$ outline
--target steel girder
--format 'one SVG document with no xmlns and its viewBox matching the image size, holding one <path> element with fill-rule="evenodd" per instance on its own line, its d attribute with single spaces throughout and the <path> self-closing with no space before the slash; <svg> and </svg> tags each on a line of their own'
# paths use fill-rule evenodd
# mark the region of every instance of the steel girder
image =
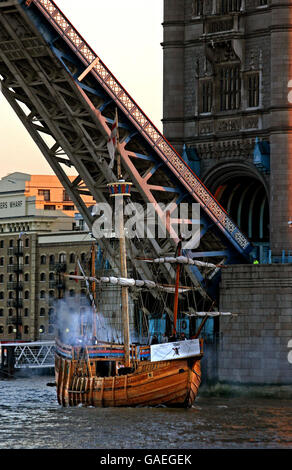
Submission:
<svg viewBox="0 0 292 470">
<path fill-rule="evenodd" d="M 159 203 L 172 204 L 173 211 L 181 201 L 189 203 L 196 202 L 201 205 L 201 243 L 198 252 L 189 252 L 189 256 L 202 257 L 207 256 L 209 261 L 246 262 L 251 245 L 215 199 L 161 134 L 65 17 L 52 0 L 35 0 L 28 2 L 21 0 L 0 1 L 0 69 L 2 92 L 36 143 L 89 226 L 93 225 L 94 217 L 82 200 L 82 194 L 91 194 L 97 202 L 108 202 L 107 183 L 116 180 L 115 169 L 110 171 L 107 144 L 116 106 L 119 113 L 119 130 L 121 138 L 121 152 L 124 177 L 134 182 L 133 202 L 141 204 L 154 203 L 158 217 L 164 222 L 165 218 L 159 207 Z M 144 253 L 153 258 L 174 251 L 179 236 L 170 227 L 172 237 L 141 239 L 133 239 L 130 244 L 131 261 L 141 276 L 150 279 L 159 274 L 163 282 L 172 283 L 175 277 L 172 266 L 160 266 L 159 273 L 135 258 Z M 198 287 L 203 296 L 208 290 L 204 277 L 197 268 L 188 268 L 190 281 Z M 110 263 L 116 264 L 115 247 L 105 238 L 98 241 L 107 252 Z M 68 177 L 67 168 L 75 168 L 77 175 L 72 183 Z M 94 65 L 82 81 L 77 79 L 94 61 Z M 219 277 L 213 273 L 209 286 Z M 214 295 L 212 289 L 208 293 Z"/>
</svg>

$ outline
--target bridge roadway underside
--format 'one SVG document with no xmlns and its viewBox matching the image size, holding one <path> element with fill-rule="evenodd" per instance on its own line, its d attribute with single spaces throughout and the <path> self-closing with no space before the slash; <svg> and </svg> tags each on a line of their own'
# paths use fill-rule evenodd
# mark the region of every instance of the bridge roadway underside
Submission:
<svg viewBox="0 0 292 470">
<path fill-rule="evenodd" d="M 28 8 L 23 0 L 0 0 L 0 75 L 2 92 L 58 177 L 87 224 L 91 228 L 95 218 L 82 201 L 82 195 L 91 194 L 97 203 L 109 201 L 107 184 L 117 180 L 116 165 L 110 170 L 107 144 L 116 111 L 118 109 L 123 177 L 134 184 L 131 200 L 144 208 L 150 203 L 155 205 L 157 219 L 165 223 L 165 216 L 158 207 L 158 203 L 171 204 L 171 213 L 182 203 L 199 203 L 201 208 L 200 229 L 200 245 L 186 254 L 192 257 L 204 259 L 217 264 L 222 262 L 227 264 L 249 262 L 248 255 L 252 246 L 215 199 L 161 134 L 58 8 L 51 0 L 33 0 Z M 164 238 L 133 238 L 129 244 L 131 266 L 139 276 L 145 279 L 159 279 L 161 283 L 174 284 L 175 270 L 171 265 L 163 265 L 158 268 L 138 260 L 137 256 L 156 257 L 175 252 L 179 235 L 171 225 Z M 188 267 L 186 282 L 197 288 L 198 296 L 204 299 L 215 299 L 221 270 L 202 272 L 196 267 Z M 97 241 L 105 251 L 107 258 L 113 266 L 117 265 L 115 244 L 105 238 Z M 95 64 L 83 79 L 79 77 L 91 63 Z M 68 176 L 68 169 L 76 171 L 76 177 L 72 182 Z M 189 215 L 189 224 L 196 224 Z"/>
</svg>

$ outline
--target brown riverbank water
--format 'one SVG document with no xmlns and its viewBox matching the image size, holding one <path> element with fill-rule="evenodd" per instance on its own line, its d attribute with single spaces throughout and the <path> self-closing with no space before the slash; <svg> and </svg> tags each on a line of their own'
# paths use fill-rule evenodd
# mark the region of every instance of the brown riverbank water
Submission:
<svg viewBox="0 0 292 470">
<path fill-rule="evenodd" d="M 199 396 L 193 408 L 188 410 L 157 408 L 98 409 L 92 408 L 61 408 L 56 401 L 55 388 L 47 387 L 47 383 L 52 381 L 52 377 L 34 377 L 0 382 L 0 449 L 155 449 L 292 449 L 292 400 L 268 398 L 254 398 L 250 396 L 228 397 L 216 397 Z"/>
</svg>

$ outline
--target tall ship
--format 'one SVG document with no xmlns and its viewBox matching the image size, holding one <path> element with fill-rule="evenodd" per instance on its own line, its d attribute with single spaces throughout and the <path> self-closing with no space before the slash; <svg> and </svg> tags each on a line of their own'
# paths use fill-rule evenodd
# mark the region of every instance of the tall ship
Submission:
<svg viewBox="0 0 292 470">
<path fill-rule="evenodd" d="M 64 274 L 68 278 L 85 282 L 90 303 L 89 315 L 79 314 L 73 328 L 70 322 L 57 329 L 55 356 L 55 372 L 58 402 L 64 406 L 83 405 L 97 407 L 156 406 L 191 407 L 196 398 L 201 381 L 201 360 L 204 354 L 202 341 L 200 334 L 208 317 L 212 312 L 200 312 L 203 318 L 197 331 L 187 339 L 178 326 L 180 313 L 179 305 L 183 296 L 192 293 L 193 285 L 181 285 L 183 266 L 191 264 L 215 268 L 212 264 L 190 259 L 182 252 L 182 239 L 178 242 L 176 251 L 173 255 L 155 259 L 140 258 L 141 263 L 170 264 L 176 269 L 176 280 L 174 285 L 166 285 L 159 282 L 159 269 L 157 282 L 141 279 L 135 279 L 128 276 L 127 259 L 127 244 L 124 220 L 124 200 L 130 198 L 133 183 L 123 180 L 117 134 L 112 158 L 116 161 L 118 180 L 108 185 L 109 193 L 109 200 L 115 200 L 118 236 L 118 255 L 120 259 L 120 272 L 118 276 L 111 275 L 98 277 L 95 271 L 96 243 L 93 243 L 91 255 L 90 274 L 86 273 L 79 262 L 80 275 Z M 130 305 L 139 302 L 139 295 L 146 302 L 147 294 L 154 291 L 167 295 L 168 305 L 172 305 L 172 311 L 166 324 L 164 333 L 159 337 L 149 333 L 144 343 L 141 337 L 131 341 L 129 311 Z M 113 326 L 107 322 L 103 314 L 104 302 L 97 306 L 96 289 L 105 289 L 114 285 L 120 292 L 120 307 L 117 312 L 112 312 L 112 317 L 117 316 L 117 321 L 122 326 L 122 336 L 113 338 Z M 151 300 L 148 304 L 148 310 L 155 305 Z M 104 334 L 104 330 L 108 330 L 108 339 Z"/>
</svg>

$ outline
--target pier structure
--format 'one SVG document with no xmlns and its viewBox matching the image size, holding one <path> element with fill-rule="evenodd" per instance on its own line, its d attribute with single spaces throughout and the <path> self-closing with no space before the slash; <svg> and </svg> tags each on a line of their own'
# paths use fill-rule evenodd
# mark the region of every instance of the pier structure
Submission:
<svg viewBox="0 0 292 470">
<path fill-rule="evenodd" d="M 16 371 L 30 369 L 49 369 L 54 368 L 54 355 L 55 341 L 47 341 L 29 342 L 27 343 L 18 341 L 16 342 L 4 342 L 0 343 L 0 377 L 6 378 L 13 376 Z"/>
</svg>

